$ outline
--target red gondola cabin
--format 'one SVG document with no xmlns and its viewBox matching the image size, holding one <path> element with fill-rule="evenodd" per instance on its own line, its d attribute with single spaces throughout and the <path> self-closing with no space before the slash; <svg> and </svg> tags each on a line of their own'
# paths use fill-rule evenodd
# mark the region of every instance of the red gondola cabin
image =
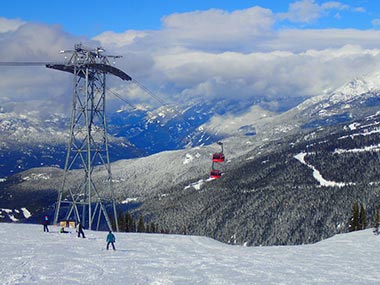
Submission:
<svg viewBox="0 0 380 285">
<path fill-rule="evenodd" d="M 214 153 L 212 157 L 212 161 L 215 162 L 219 163 L 220 162 L 224 162 L 225 158 L 223 153 Z"/>
<path fill-rule="evenodd" d="M 215 179 L 220 178 L 222 174 L 221 171 L 217 170 L 212 170 L 210 173 L 210 178 L 214 178 Z"/>
</svg>

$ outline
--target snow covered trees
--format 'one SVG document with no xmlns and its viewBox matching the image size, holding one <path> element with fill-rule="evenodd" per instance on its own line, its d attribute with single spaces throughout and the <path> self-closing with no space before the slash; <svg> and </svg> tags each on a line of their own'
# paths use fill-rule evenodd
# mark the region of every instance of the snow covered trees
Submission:
<svg viewBox="0 0 380 285">
<path fill-rule="evenodd" d="M 143 215 L 140 215 L 137 221 L 136 221 L 129 211 L 125 213 L 119 212 L 118 215 L 118 222 L 120 230 L 120 231 L 125 232 L 140 232 L 151 233 L 155 233 L 159 232 L 158 229 L 158 225 L 152 222 L 149 224 L 150 223 L 145 223 Z"/>
<path fill-rule="evenodd" d="M 366 229 L 367 225 L 367 217 L 365 209 L 363 206 L 363 204 L 360 204 L 360 208 L 359 209 L 359 204 L 360 203 L 356 202 L 353 204 L 352 213 L 352 217 L 350 218 L 349 229 L 350 232 L 359 230 Z"/>
</svg>

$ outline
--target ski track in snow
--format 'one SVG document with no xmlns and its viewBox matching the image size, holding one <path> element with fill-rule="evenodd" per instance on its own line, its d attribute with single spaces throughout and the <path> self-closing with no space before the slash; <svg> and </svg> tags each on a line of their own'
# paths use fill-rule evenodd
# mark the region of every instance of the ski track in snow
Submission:
<svg viewBox="0 0 380 285">
<path fill-rule="evenodd" d="M 75 234 L 58 234 L 58 228 L 50 226 L 50 233 L 44 233 L 41 225 L 11 224 L 2 223 L 0 227 L 0 248 L 2 255 L 0 263 L 0 284 L 150 284 L 154 285 L 187 284 L 349 284 L 379 284 L 378 266 L 378 257 L 380 253 L 380 238 L 372 234 L 372 230 L 368 230 L 338 235 L 313 245 L 291 246 L 251 247 L 227 245 L 205 237 L 174 235 L 126 233 L 116 233 L 116 250 L 105 251 L 105 239 L 107 232 L 85 231 L 87 239 L 77 238 Z"/>
<path fill-rule="evenodd" d="M 314 166 L 309 164 L 305 161 L 305 156 L 308 154 L 306 153 L 300 153 L 296 155 L 293 157 L 308 167 L 313 170 L 313 177 L 319 182 L 321 186 L 328 187 L 343 187 L 349 184 L 350 185 L 354 183 L 349 182 L 351 183 L 338 182 L 326 180 L 321 174 Z"/>
</svg>

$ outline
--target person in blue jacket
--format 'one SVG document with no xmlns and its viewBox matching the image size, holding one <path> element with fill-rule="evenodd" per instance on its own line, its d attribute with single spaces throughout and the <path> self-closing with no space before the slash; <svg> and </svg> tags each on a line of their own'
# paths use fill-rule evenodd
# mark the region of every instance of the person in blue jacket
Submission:
<svg viewBox="0 0 380 285">
<path fill-rule="evenodd" d="M 106 239 L 107 244 L 106 249 L 109 250 L 109 245 L 111 244 L 113 248 L 113 250 L 115 250 L 114 241 L 115 243 L 115 238 L 114 234 L 110 231 L 109 232 Z"/>
</svg>

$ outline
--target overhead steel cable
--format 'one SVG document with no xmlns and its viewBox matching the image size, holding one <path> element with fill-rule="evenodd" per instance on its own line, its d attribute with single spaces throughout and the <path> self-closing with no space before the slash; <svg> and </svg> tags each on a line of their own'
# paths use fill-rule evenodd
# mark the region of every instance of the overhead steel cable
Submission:
<svg viewBox="0 0 380 285">
<path fill-rule="evenodd" d="M 127 104 L 131 107 L 134 111 L 139 109 L 135 106 L 121 95 L 115 91 L 111 90 L 112 89 L 107 89 L 107 91 Z M 161 103 L 161 106 L 168 106 L 169 104 L 164 102 L 162 99 L 157 96 L 154 95 L 149 89 L 140 84 L 137 85 L 141 88 L 151 96 Z M 172 113 L 174 114 L 173 118 L 177 117 L 181 117 L 182 113 L 178 111 L 178 107 L 173 106 L 172 109 Z M 147 114 L 153 117 L 155 116 L 153 111 L 151 111 L 147 110 Z M 182 122 L 188 126 L 190 126 L 191 125 L 186 119 Z M 137 83 L 133 78 L 132 81 L 133 82 Z"/>
<path fill-rule="evenodd" d="M 131 82 L 135 84 L 139 87 L 144 91 L 150 96 L 158 102 L 159 102 L 161 106 L 169 106 L 170 104 L 166 102 L 163 98 L 159 97 L 158 95 L 154 93 L 140 82 L 133 78 L 132 78 Z M 173 114 L 178 117 L 180 117 L 184 114 L 178 110 L 178 107 L 174 106 L 172 106 Z M 187 120 L 182 121 L 188 125 L 190 125 L 190 124 Z M 151 113 L 152 115 L 152 112 L 148 112 Z"/>
<path fill-rule="evenodd" d="M 154 99 L 158 101 L 160 104 L 164 106 L 169 105 L 169 104 L 165 102 L 165 100 L 161 98 L 157 95 L 155 94 L 146 87 L 141 83 L 135 79 L 133 78 L 132 77 L 132 82 L 134 83 L 138 86 L 150 96 Z"/>
<path fill-rule="evenodd" d="M 49 64 L 55 64 L 52 62 L 0 62 L 0 66 L 45 66 Z"/>
<path fill-rule="evenodd" d="M 107 89 L 107 91 L 111 93 L 113 95 L 121 100 L 131 107 L 133 110 L 137 110 L 137 108 L 130 102 L 124 98 L 119 94 L 117 92 L 110 89 Z"/>
</svg>

